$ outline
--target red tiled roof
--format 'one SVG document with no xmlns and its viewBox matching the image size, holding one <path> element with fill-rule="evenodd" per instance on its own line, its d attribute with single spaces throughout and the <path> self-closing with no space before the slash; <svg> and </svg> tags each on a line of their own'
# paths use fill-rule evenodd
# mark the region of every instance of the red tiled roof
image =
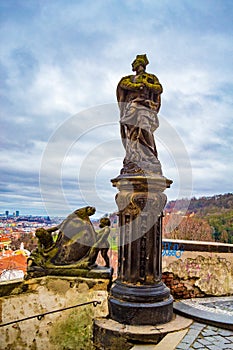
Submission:
<svg viewBox="0 0 233 350">
<path fill-rule="evenodd" d="M 21 255 L 13 255 L 8 257 L 4 257 L 0 258 L 0 275 L 6 268 L 6 270 L 15 269 L 22 270 L 25 272 L 26 272 L 27 262 L 27 257 L 23 256 L 25 255 L 19 254 Z"/>
</svg>

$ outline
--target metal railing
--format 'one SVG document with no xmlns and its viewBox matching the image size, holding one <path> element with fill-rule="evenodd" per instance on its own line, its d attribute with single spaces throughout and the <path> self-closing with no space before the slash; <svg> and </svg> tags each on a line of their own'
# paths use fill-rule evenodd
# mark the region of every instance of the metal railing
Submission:
<svg viewBox="0 0 233 350">
<path fill-rule="evenodd" d="M 101 304 L 101 302 L 99 301 L 94 300 L 94 301 L 87 302 L 80 304 L 75 305 L 60 309 L 50 311 L 42 313 L 24 318 L 17 320 L 11 321 L 6 323 L 0 324 L 0 327 L 2 327 L 17 323 L 21 322 L 35 318 L 36 318 L 39 320 L 41 320 L 44 316 L 55 313 L 64 311 L 66 310 L 75 308 L 91 304 L 95 307 L 99 304 Z"/>
</svg>

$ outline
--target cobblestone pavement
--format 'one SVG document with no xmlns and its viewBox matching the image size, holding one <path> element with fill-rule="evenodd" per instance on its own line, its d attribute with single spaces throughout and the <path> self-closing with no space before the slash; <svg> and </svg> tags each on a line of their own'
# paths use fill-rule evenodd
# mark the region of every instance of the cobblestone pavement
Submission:
<svg viewBox="0 0 233 350">
<path fill-rule="evenodd" d="M 189 350 L 193 349 L 204 350 L 233 350 L 233 331 L 227 330 L 204 324 L 195 322 L 189 327 L 189 329 L 185 336 L 179 344 L 175 349 L 178 350 Z"/>
</svg>

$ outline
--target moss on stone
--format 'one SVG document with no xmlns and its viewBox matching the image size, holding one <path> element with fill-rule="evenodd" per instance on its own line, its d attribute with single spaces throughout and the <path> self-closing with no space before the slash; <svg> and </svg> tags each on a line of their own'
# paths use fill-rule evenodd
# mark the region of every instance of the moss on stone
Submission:
<svg viewBox="0 0 233 350">
<path fill-rule="evenodd" d="M 51 343 L 55 345 L 57 350 L 69 350 L 73 349 L 80 350 L 92 350 L 94 349 L 92 341 L 92 328 L 93 310 L 92 306 L 88 305 L 88 306 L 81 307 L 72 312 L 65 317 L 54 327 L 52 334 L 50 338 Z"/>
</svg>

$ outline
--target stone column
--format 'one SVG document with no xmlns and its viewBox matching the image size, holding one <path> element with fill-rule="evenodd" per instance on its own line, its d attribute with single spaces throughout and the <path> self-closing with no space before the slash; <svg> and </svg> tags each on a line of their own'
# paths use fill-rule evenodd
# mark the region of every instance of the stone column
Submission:
<svg viewBox="0 0 233 350">
<path fill-rule="evenodd" d="M 172 318 L 173 312 L 173 299 L 169 290 L 161 280 L 162 274 L 162 214 L 166 201 L 166 195 L 162 192 L 173 182 L 160 175 L 155 175 L 151 177 L 140 175 L 128 175 L 124 174 L 119 176 L 115 179 L 111 180 L 113 184 L 120 191 L 116 196 L 119 213 L 119 218 L 120 238 L 118 254 L 118 273 L 117 278 L 110 291 L 109 300 L 109 314 L 110 318 L 121 323 L 133 325 L 152 325 L 169 322 Z"/>
</svg>

